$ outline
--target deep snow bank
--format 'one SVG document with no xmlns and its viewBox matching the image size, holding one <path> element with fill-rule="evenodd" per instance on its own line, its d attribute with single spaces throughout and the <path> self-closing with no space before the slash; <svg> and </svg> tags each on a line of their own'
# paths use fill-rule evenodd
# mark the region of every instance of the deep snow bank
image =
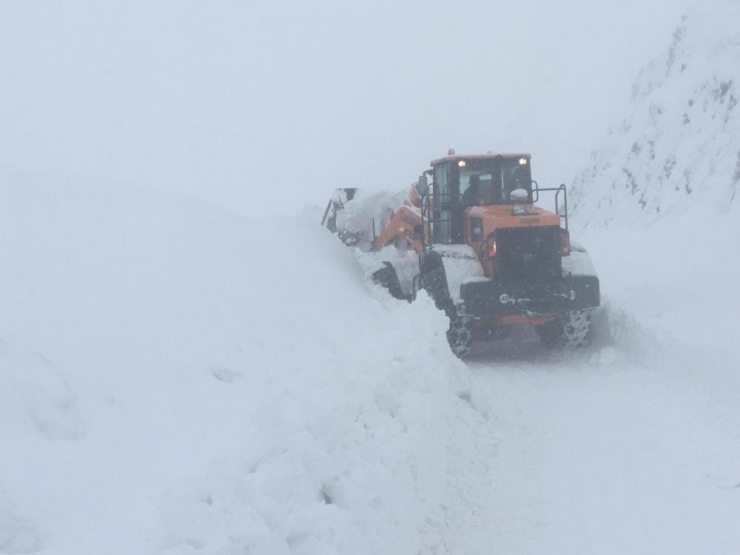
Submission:
<svg viewBox="0 0 740 555">
<path fill-rule="evenodd" d="M 367 283 L 353 258 L 326 230 L 294 221 L 257 223 L 165 195 L 112 189 L 104 185 L 12 177 L 0 179 L 0 428 L 4 442 L 0 466 L 0 552 L 89 553 L 265 553 L 412 553 L 427 542 L 424 518 L 444 498 L 446 445 L 466 404 L 454 393 L 466 389 L 466 377 L 446 344 L 446 320 L 427 298 L 411 305 L 394 301 Z"/>
<path fill-rule="evenodd" d="M 616 223 L 645 225 L 665 217 L 669 213 L 704 204 L 724 212 L 737 205 L 740 192 L 740 36 L 740 5 L 731 0 L 712 0 L 695 4 L 676 29 L 668 47 L 642 70 L 633 87 L 632 97 L 624 120 L 613 127 L 602 143 L 593 151 L 588 166 L 575 180 L 572 195 L 575 217 L 587 225 Z"/>
</svg>

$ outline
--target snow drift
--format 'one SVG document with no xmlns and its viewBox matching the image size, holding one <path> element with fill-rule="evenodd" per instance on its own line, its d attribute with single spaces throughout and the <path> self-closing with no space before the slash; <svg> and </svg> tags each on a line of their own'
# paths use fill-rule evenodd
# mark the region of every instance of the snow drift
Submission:
<svg viewBox="0 0 740 555">
<path fill-rule="evenodd" d="M 456 392 L 466 391 L 466 377 L 446 344 L 446 319 L 423 294 L 413 305 L 395 301 L 366 281 L 353 257 L 326 229 L 293 221 L 258 223 L 164 194 L 120 190 L 105 184 L 14 176 L 0 179 L 0 431 L 4 442 L 0 466 L 0 553 L 194 553 L 411 553 L 436 540 L 425 519 L 446 494 L 446 438 L 460 433 L 455 424 L 476 416 Z"/>
</svg>

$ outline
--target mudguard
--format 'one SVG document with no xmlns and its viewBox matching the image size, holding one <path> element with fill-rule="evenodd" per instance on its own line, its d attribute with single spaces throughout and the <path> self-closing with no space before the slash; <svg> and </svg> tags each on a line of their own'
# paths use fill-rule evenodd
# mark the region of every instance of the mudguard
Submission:
<svg viewBox="0 0 740 555">
<path fill-rule="evenodd" d="M 422 255 L 420 269 L 422 277 L 422 286 L 429 291 L 431 295 L 439 305 L 442 300 L 457 305 L 462 303 L 461 287 L 467 280 L 484 278 L 484 271 L 474 250 L 466 245 L 436 245 Z"/>
</svg>

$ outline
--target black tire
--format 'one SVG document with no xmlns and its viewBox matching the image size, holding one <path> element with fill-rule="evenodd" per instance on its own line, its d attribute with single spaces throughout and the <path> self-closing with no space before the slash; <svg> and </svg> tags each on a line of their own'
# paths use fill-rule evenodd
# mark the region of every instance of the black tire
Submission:
<svg viewBox="0 0 740 555">
<path fill-rule="evenodd" d="M 560 316 L 554 321 L 536 328 L 536 331 L 544 345 L 551 348 L 560 348 L 571 349 L 584 347 L 588 345 L 592 334 L 592 310 L 582 310 L 580 311 L 571 311 Z"/>
<path fill-rule="evenodd" d="M 448 342 L 452 351 L 458 358 L 463 359 L 469 354 L 473 341 L 473 332 L 471 327 L 469 318 L 455 314 L 454 316 L 450 316 L 450 325 L 447 334 Z"/>
<path fill-rule="evenodd" d="M 458 308 L 450 297 L 445 271 L 439 253 L 427 253 L 422 262 L 422 286 L 434 301 L 437 308 L 444 311 L 451 322 L 447 332 L 447 337 L 451 350 L 457 357 L 462 359 L 469 354 L 473 341 L 473 332 L 470 318 L 459 314 Z"/>
<path fill-rule="evenodd" d="M 437 268 L 422 274 L 422 287 L 430 296 L 438 309 L 443 310 L 450 316 L 448 311 L 452 306 L 454 309 L 454 304 L 450 298 L 447 285 L 446 277 L 443 268 Z"/>
</svg>

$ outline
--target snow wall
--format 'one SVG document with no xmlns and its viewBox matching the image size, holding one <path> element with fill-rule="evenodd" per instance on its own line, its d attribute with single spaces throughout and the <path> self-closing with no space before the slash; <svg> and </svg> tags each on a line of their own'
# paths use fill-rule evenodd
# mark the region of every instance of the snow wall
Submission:
<svg viewBox="0 0 740 555">
<path fill-rule="evenodd" d="M 348 553 L 360 554 L 429 552 L 439 540 L 427 519 L 445 499 L 449 439 L 480 417 L 469 407 L 465 367 L 451 354 L 446 341 L 447 320 L 423 294 L 415 304 L 401 303 L 367 282 L 352 254 L 320 225 L 293 220 L 259 223 L 165 194 L 120 190 L 107 184 L 22 176 L 0 178 L 0 415 L 0 553 L 212 554 Z"/>
</svg>

